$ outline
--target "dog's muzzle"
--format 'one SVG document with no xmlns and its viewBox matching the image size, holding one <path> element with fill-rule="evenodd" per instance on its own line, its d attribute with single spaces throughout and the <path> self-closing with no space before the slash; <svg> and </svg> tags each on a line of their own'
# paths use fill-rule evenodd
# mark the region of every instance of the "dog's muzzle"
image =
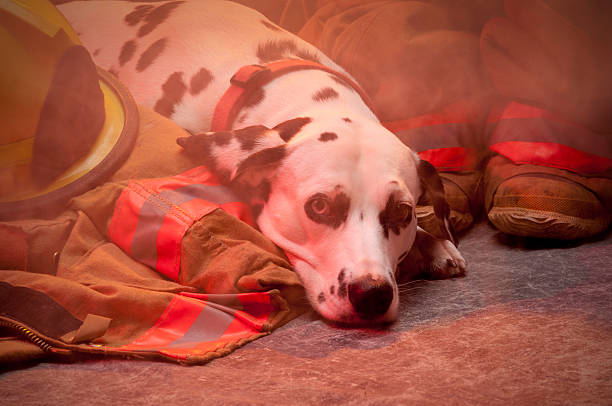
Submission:
<svg viewBox="0 0 612 406">
<path fill-rule="evenodd" d="M 393 288 L 385 279 L 375 279 L 369 274 L 350 283 L 348 287 L 348 298 L 356 313 L 364 320 L 372 320 L 384 315 L 388 311 L 393 299 Z"/>
</svg>

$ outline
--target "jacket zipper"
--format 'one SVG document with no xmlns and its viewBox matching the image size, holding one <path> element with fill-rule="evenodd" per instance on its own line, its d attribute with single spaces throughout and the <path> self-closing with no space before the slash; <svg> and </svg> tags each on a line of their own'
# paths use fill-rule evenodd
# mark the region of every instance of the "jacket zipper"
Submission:
<svg viewBox="0 0 612 406">
<path fill-rule="evenodd" d="M 56 354 L 71 354 L 72 352 L 68 350 L 55 347 L 37 333 L 22 325 L 12 321 L 4 319 L 0 319 L 0 327 L 5 327 L 11 330 L 16 332 L 28 341 L 36 345 L 46 352 L 50 352 Z"/>
</svg>

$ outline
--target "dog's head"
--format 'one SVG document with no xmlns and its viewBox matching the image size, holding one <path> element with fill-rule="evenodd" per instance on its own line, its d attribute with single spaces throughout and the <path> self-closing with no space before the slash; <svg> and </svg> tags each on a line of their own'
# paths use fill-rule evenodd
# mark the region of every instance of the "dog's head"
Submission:
<svg viewBox="0 0 612 406">
<path fill-rule="evenodd" d="M 352 324 L 395 321 L 398 305 L 398 292 L 395 276 L 396 265 L 411 248 L 416 232 L 415 207 L 422 193 L 428 192 L 438 216 L 445 222 L 448 212 L 440 179 L 431 165 L 421 160 L 393 134 L 376 122 L 348 117 L 300 117 L 280 124 L 273 128 L 258 126 L 227 132 L 207 133 L 179 139 L 178 143 L 191 153 L 201 158 L 221 180 L 250 201 L 255 213 L 260 230 L 285 251 L 302 281 L 312 306 L 327 319 Z M 448 239 L 453 238 L 449 230 Z"/>
</svg>

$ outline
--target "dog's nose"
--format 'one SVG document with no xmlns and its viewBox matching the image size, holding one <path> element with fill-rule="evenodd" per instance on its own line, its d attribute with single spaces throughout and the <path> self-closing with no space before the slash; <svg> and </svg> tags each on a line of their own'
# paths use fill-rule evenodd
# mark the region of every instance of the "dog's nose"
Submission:
<svg viewBox="0 0 612 406">
<path fill-rule="evenodd" d="M 386 313 L 393 299 L 393 290 L 391 285 L 385 279 L 376 279 L 369 274 L 350 283 L 348 287 L 348 297 L 354 309 L 359 316 L 364 319 L 369 320 L 373 319 Z"/>
</svg>

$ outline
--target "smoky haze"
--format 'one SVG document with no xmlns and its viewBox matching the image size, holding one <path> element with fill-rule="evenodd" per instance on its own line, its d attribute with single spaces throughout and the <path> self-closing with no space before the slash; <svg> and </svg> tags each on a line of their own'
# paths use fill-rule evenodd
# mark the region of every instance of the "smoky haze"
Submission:
<svg viewBox="0 0 612 406">
<path fill-rule="evenodd" d="M 533 1 L 529 0 L 431 0 L 387 2 L 383 4 L 360 1 L 341 2 L 333 12 L 330 7 L 309 20 L 299 33 L 305 39 L 315 44 L 352 74 L 372 97 L 382 122 L 400 120 L 438 111 L 458 103 L 484 114 L 498 98 L 510 99 L 550 110 L 599 132 L 612 132 L 612 80 L 609 74 L 612 68 L 612 2 L 601 0 L 586 1 L 566 0 Z"/>
</svg>

